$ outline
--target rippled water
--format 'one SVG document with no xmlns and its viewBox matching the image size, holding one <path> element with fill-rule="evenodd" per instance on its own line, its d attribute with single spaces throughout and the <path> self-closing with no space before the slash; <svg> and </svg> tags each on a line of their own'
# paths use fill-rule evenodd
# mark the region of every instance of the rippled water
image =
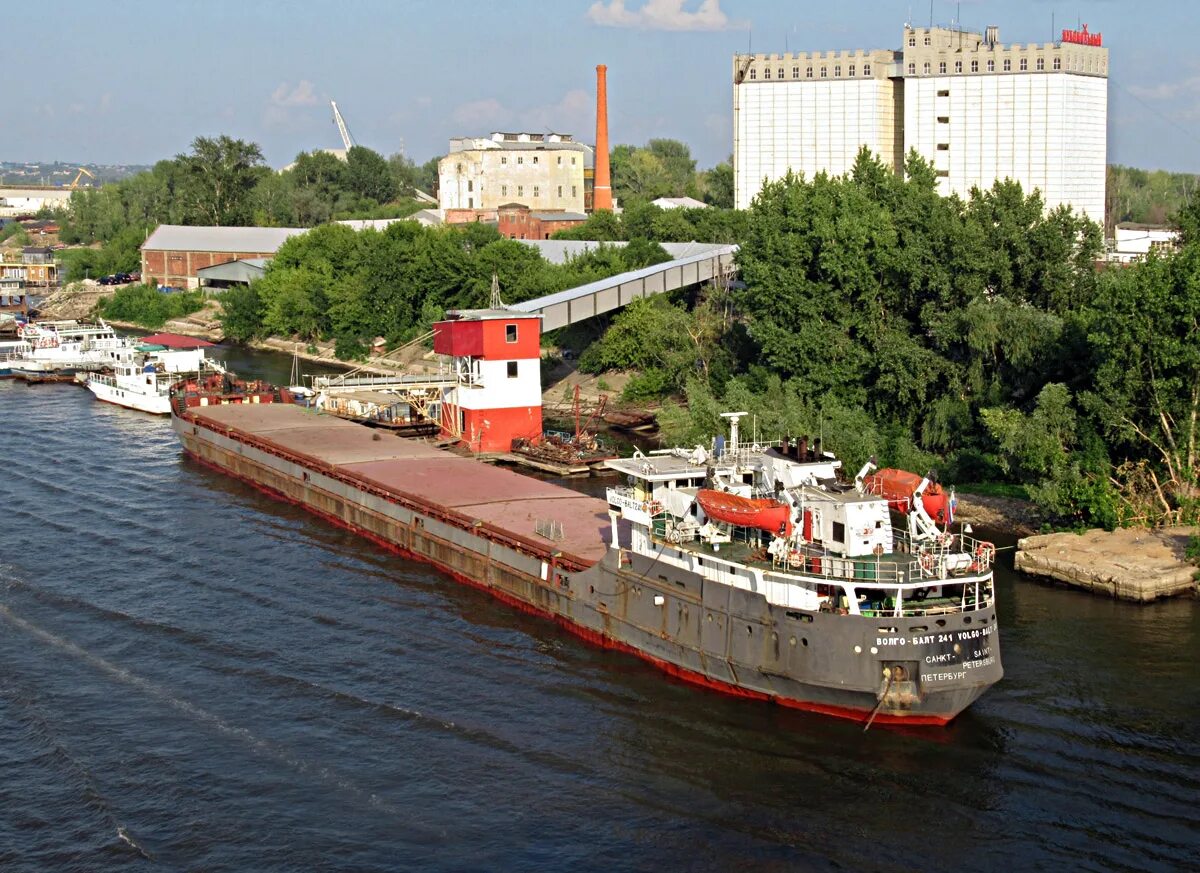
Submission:
<svg viewBox="0 0 1200 873">
<path fill-rule="evenodd" d="M 0 382 L 0 544 L 0 870 L 266 870 L 865 869 L 1186 868 L 1200 853 L 1196 808 L 1200 795 L 1200 604 L 1189 600 L 1134 607 L 1000 575 L 999 586 L 1006 679 L 948 729 L 862 731 L 854 724 L 728 698 L 673 682 L 634 658 L 593 649 L 573 637 L 182 458 L 166 421 L 98 403 L 74 386 Z"/>
</svg>

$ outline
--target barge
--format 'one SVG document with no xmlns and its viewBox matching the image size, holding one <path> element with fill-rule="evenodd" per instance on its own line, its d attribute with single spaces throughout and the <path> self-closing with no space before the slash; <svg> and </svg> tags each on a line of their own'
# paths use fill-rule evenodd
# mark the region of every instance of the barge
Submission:
<svg viewBox="0 0 1200 873">
<path fill-rule="evenodd" d="M 709 455 L 705 450 L 608 462 L 627 479 L 603 500 L 294 405 L 287 389 L 225 378 L 177 383 L 172 393 L 172 425 L 189 457 L 413 559 L 420 560 L 519 609 L 548 619 L 591 643 L 637 656 L 674 676 L 730 694 L 866 722 L 937 725 L 952 719 L 1002 676 L 989 545 L 913 519 L 909 534 L 892 531 L 886 499 L 855 485 L 835 484 L 838 461 L 788 444 L 738 446 L 735 422 L 729 445 Z M 793 530 L 772 532 L 706 516 L 696 498 L 702 490 L 726 491 L 759 500 L 773 494 L 797 521 Z"/>
</svg>

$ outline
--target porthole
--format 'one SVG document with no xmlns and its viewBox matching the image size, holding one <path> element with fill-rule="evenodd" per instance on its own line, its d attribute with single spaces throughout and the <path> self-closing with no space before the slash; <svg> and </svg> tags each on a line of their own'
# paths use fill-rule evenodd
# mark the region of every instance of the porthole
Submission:
<svg viewBox="0 0 1200 873">
<path fill-rule="evenodd" d="M 968 625 L 972 623 L 972 618 L 969 616 L 965 616 L 963 619 L 963 623 Z"/>
<path fill-rule="evenodd" d="M 802 643 L 805 648 L 809 645 L 807 638 L 802 638 Z"/>
<path fill-rule="evenodd" d="M 752 635 L 753 634 L 753 630 L 752 626 L 748 625 L 747 624 L 746 628 L 748 635 Z"/>
</svg>

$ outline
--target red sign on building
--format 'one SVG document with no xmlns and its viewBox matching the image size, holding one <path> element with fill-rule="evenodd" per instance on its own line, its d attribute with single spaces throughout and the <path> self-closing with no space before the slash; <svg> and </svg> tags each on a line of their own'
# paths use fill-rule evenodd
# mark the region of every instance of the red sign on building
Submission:
<svg viewBox="0 0 1200 873">
<path fill-rule="evenodd" d="M 1094 46 L 1098 47 L 1102 45 L 1102 33 L 1089 33 L 1087 24 L 1083 24 L 1080 31 L 1064 29 L 1062 32 L 1062 42 L 1090 46 Z"/>
</svg>

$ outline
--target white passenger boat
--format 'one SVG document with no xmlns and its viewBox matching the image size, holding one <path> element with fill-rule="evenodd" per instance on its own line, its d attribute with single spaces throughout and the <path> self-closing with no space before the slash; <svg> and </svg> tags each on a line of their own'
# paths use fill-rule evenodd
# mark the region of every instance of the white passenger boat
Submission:
<svg viewBox="0 0 1200 873">
<path fill-rule="evenodd" d="M 226 372 L 222 365 L 206 356 L 206 349 L 213 344 L 167 333 L 143 338 L 135 344 L 116 351 L 105 372 L 88 373 L 86 386 L 98 399 L 148 413 L 165 415 L 170 413 L 169 393 L 172 383 L 188 377 L 197 378 Z"/>
<path fill-rule="evenodd" d="M 11 368 L 12 361 L 25 357 L 31 350 L 30 344 L 22 339 L 20 340 L 8 340 L 0 341 L 0 378 L 12 375 Z"/>
<path fill-rule="evenodd" d="M 130 341 L 117 335 L 114 329 L 102 320 L 95 324 L 72 321 L 42 321 L 23 325 L 19 331 L 21 340 L 29 345 L 28 351 L 8 362 L 12 375 L 32 381 L 51 379 L 70 379 L 75 373 L 101 369 L 113 361 L 115 353 L 130 346 Z"/>
</svg>

